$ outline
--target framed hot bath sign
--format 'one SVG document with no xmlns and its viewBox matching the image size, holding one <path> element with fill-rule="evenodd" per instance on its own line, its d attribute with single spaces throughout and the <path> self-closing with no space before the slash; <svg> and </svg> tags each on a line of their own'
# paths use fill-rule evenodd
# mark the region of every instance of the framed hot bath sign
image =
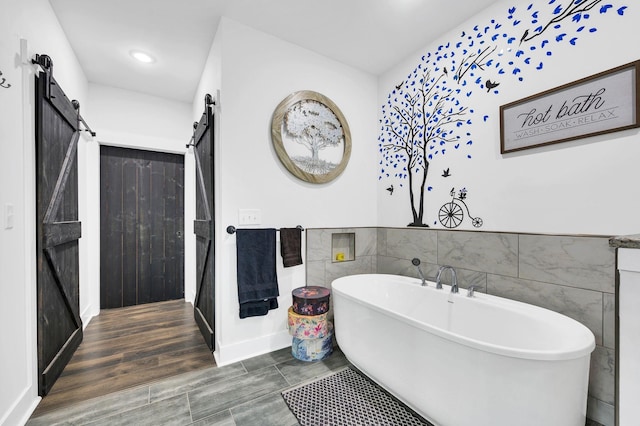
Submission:
<svg viewBox="0 0 640 426">
<path fill-rule="evenodd" d="M 564 85 L 500 107 L 501 154 L 598 135 L 627 129 L 640 127 L 640 93 L 638 84 L 640 60 Z"/>
</svg>

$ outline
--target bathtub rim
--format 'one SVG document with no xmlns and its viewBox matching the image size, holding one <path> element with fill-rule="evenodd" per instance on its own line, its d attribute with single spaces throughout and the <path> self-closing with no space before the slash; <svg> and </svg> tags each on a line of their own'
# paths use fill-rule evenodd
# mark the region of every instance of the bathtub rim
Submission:
<svg viewBox="0 0 640 426">
<path fill-rule="evenodd" d="M 332 281 L 331 285 L 334 296 L 338 295 L 354 302 L 368 307 L 384 315 L 403 322 L 410 326 L 424 330 L 442 338 L 454 342 L 486 352 L 508 357 L 533 360 L 548 361 L 557 361 L 570 360 L 590 356 L 596 346 L 594 334 L 585 325 L 574 319 L 549 309 L 511 299 L 484 293 L 476 293 L 476 300 L 485 303 L 497 303 L 513 307 L 523 308 L 530 311 L 538 311 L 548 316 L 554 316 L 558 319 L 569 324 L 571 328 L 584 335 L 579 340 L 584 342 L 569 350 L 544 350 L 522 349 L 489 343 L 445 330 L 441 328 L 422 322 L 403 314 L 389 310 L 362 300 L 340 288 L 345 283 L 359 278 L 374 277 L 381 277 L 394 279 L 398 281 L 400 285 L 410 285 L 421 286 L 421 280 L 415 278 L 393 274 L 356 274 L 337 278 Z M 442 290 L 435 290 L 435 283 L 428 281 L 431 285 L 430 290 L 450 292 L 450 286 L 444 284 Z M 452 297 L 467 297 L 462 292 Z"/>
</svg>

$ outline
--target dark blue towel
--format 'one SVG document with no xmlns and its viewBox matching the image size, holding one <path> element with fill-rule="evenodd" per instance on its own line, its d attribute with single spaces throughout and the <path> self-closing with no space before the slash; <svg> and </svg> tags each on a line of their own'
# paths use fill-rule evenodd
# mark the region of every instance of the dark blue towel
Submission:
<svg viewBox="0 0 640 426">
<path fill-rule="evenodd" d="M 276 229 L 237 229 L 236 234 L 237 258 L 237 274 L 238 296 L 240 307 L 240 318 L 266 315 L 270 309 L 278 308 L 277 298 L 279 294 L 276 270 Z"/>
</svg>

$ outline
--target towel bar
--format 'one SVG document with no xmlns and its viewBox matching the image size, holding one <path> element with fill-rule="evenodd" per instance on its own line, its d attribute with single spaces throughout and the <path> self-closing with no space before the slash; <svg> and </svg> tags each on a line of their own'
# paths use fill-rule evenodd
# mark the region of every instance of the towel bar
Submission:
<svg viewBox="0 0 640 426">
<path fill-rule="evenodd" d="M 228 234 L 233 234 L 236 232 L 236 228 L 233 226 L 231 225 L 227 227 L 226 230 Z M 297 225 L 296 228 L 301 229 L 299 230 L 304 231 L 304 229 L 301 225 Z M 276 229 L 276 231 L 279 231 L 281 229 Z"/>
</svg>

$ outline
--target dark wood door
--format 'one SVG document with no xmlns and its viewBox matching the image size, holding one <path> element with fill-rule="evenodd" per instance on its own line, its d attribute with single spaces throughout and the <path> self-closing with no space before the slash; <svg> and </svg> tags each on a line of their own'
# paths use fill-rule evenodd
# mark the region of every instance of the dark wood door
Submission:
<svg viewBox="0 0 640 426">
<path fill-rule="evenodd" d="M 101 146 L 100 157 L 101 190 L 100 194 L 101 214 L 101 247 L 100 286 L 101 308 L 114 308 L 184 298 L 184 157 L 180 155 L 106 146 Z"/>
<path fill-rule="evenodd" d="M 37 329 L 39 393 L 42 397 L 47 394 L 82 340 L 82 324 L 79 312 L 79 257 L 78 240 L 81 235 L 81 225 L 78 219 L 77 146 L 79 138 L 79 121 L 78 104 L 70 101 L 52 76 L 52 62 L 44 55 L 40 57 L 44 71 L 36 75 L 36 147 L 37 275 Z"/>
<path fill-rule="evenodd" d="M 212 351 L 215 349 L 214 330 L 215 309 L 214 240 L 215 233 L 214 228 L 214 131 L 213 102 L 210 95 L 205 96 L 205 108 L 200 121 L 194 124 L 193 150 L 196 164 L 196 219 L 194 223 L 194 232 L 196 236 L 196 295 L 194 305 L 194 318 L 208 346 Z"/>
</svg>

